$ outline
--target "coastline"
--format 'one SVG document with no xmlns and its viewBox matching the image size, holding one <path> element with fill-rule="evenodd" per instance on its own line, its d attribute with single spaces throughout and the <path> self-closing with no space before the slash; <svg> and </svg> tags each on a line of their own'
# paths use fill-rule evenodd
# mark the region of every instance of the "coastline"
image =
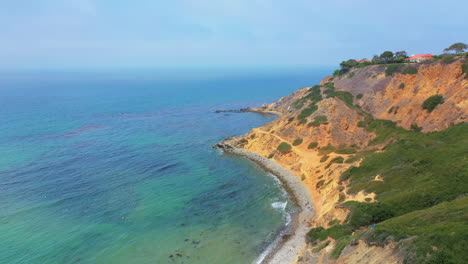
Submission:
<svg viewBox="0 0 468 264">
<path fill-rule="evenodd" d="M 310 228 L 307 223 L 315 216 L 312 198 L 310 193 L 306 186 L 302 183 L 299 177 L 284 168 L 273 160 L 264 157 L 255 153 L 242 150 L 233 146 L 233 139 L 229 138 L 214 146 L 226 152 L 244 157 L 254 162 L 267 171 L 271 173 L 279 179 L 290 196 L 300 209 L 298 213 L 292 215 L 290 223 L 280 234 L 257 260 L 256 263 L 261 264 L 281 264 L 294 263 L 299 255 L 300 251 L 306 247 L 306 235 Z"/>
</svg>

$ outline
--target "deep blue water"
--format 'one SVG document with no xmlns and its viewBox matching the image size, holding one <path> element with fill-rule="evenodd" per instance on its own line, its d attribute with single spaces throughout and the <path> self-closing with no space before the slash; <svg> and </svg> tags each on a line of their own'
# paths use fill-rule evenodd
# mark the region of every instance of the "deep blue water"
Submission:
<svg viewBox="0 0 468 264">
<path fill-rule="evenodd" d="M 288 69 L 184 70 L 152 70 L 75 72 L 0 72 L 0 263 L 249 263 L 254 261 L 285 225 L 288 211 L 294 207 L 275 179 L 245 159 L 223 154 L 210 147 L 225 137 L 245 133 L 272 120 L 275 116 L 246 113 L 215 114 L 216 109 L 234 109 L 271 102 L 300 88 L 318 83 L 331 70 L 319 68 L 292 68 Z"/>
</svg>

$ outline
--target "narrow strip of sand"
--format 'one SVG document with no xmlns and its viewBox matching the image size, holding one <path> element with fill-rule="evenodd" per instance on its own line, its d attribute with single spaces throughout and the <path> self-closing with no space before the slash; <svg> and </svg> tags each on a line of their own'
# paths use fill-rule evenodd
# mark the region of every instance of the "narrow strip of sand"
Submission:
<svg viewBox="0 0 468 264">
<path fill-rule="evenodd" d="M 216 147 L 220 148 L 227 152 L 246 157 L 259 165 L 276 176 L 282 183 L 292 198 L 300 208 L 300 212 L 293 217 L 289 228 L 286 234 L 282 234 L 282 238 L 280 238 L 277 244 L 261 259 L 256 263 L 269 264 L 287 264 L 294 263 L 297 259 L 301 251 L 306 245 L 306 234 L 310 229 L 308 223 L 314 216 L 313 202 L 309 191 L 296 175 L 282 167 L 273 160 L 264 157 L 255 153 L 242 150 L 233 146 L 229 138 L 223 142 L 216 145 Z"/>
</svg>

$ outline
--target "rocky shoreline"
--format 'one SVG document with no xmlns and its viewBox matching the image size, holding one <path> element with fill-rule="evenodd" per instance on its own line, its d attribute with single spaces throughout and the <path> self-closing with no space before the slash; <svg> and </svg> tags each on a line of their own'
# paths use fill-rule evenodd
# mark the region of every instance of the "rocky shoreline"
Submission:
<svg viewBox="0 0 468 264">
<path fill-rule="evenodd" d="M 277 264 L 292 263 L 296 261 L 301 252 L 306 246 L 306 235 L 310 228 L 308 222 L 315 216 L 311 195 L 306 186 L 301 182 L 300 178 L 274 161 L 252 152 L 245 151 L 234 146 L 237 138 L 228 138 L 222 142 L 215 145 L 215 148 L 221 149 L 225 152 L 245 157 L 256 163 L 264 169 L 275 175 L 282 183 L 295 203 L 300 207 L 300 211 L 292 217 L 290 225 L 286 228 L 286 232 L 282 232 L 281 237 L 275 240 L 276 243 L 273 246 L 266 254 L 263 259 L 259 259 L 257 263 L 267 264 Z"/>
</svg>

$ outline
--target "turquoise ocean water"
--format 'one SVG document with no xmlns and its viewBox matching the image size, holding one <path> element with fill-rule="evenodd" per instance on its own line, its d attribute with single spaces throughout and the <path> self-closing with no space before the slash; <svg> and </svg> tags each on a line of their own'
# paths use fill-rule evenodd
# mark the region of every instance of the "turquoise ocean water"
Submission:
<svg viewBox="0 0 468 264">
<path fill-rule="evenodd" d="M 273 177 L 245 159 L 220 153 L 210 147 L 227 136 L 239 135 L 273 120 L 274 116 L 249 113 L 212 113 L 218 109 L 232 109 L 272 102 L 299 88 L 317 84 L 331 70 L 320 68 L 292 68 L 259 70 L 182 70 L 67 72 L 1 72 L 0 78 L 0 263 L 250 263 L 254 262 L 286 224 L 289 211 L 295 209 L 284 191 Z"/>
</svg>

